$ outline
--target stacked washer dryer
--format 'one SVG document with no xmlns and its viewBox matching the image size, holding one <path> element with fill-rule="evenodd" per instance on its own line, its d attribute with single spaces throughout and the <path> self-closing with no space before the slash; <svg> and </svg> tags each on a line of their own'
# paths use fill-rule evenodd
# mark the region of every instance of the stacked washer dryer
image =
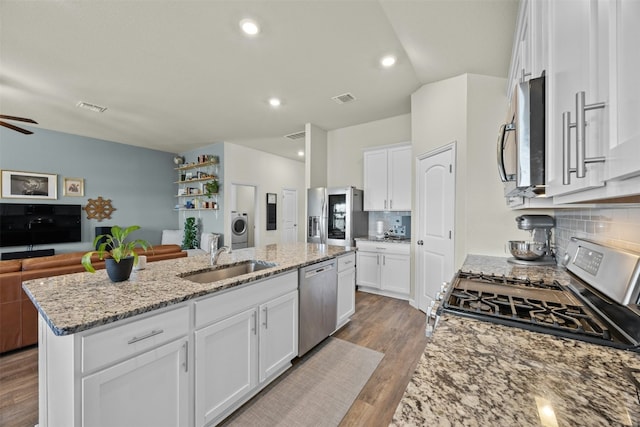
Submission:
<svg viewBox="0 0 640 427">
<path fill-rule="evenodd" d="M 231 214 L 231 235 L 232 249 L 240 249 L 248 247 L 248 214 L 232 211 Z"/>
</svg>

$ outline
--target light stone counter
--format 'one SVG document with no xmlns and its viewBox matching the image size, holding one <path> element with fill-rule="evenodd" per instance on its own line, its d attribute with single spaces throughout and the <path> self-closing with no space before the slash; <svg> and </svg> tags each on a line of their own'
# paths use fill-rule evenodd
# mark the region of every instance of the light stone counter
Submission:
<svg viewBox="0 0 640 427">
<path fill-rule="evenodd" d="M 432 339 L 427 345 L 423 355 L 395 413 L 391 425 L 401 426 L 640 426 L 640 404 L 636 387 L 640 374 L 631 371 L 640 369 L 640 354 L 476 320 L 445 314 L 441 319 Z M 514 275 L 521 277 L 567 280 L 569 276 L 561 269 L 553 267 L 520 267 L 506 263 L 506 259 L 469 255 L 462 270 L 499 274 Z"/>
<path fill-rule="evenodd" d="M 210 268 L 209 254 L 147 263 L 146 270 L 134 270 L 128 281 L 117 283 L 110 282 L 105 270 L 99 270 L 95 273 L 79 273 L 31 280 L 23 283 L 23 287 L 38 310 L 56 335 L 68 335 L 191 299 L 221 291 L 338 256 L 355 248 L 302 243 L 268 245 L 264 247 L 235 250 L 230 254 L 221 254 L 218 264 L 229 264 L 247 260 L 258 260 L 276 263 L 275 267 L 212 283 L 200 284 L 181 278 L 180 274 Z"/>
</svg>

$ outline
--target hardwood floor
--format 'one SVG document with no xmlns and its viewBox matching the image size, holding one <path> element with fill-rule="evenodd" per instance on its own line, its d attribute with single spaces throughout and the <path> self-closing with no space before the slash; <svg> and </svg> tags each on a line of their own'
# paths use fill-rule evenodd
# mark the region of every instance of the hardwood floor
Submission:
<svg viewBox="0 0 640 427">
<path fill-rule="evenodd" d="M 27 348 L 0 355 L 0 426 L 7 427 L 34 427 L 38 422 L 38 358 L 37 345 Z"/>
<path fill-rule="evenodd" d="M 356 312 L 349 323 L 333 336 L 384 353 L 384 357 L 342 421 L 341 426 L 388 426 L 427 342 L 424 335 L 424 314 L 410 306 L 408 302 L 361 292 L 356 292 Z M 37 346 L 14 352 L 0 356 L 0 427 L 33 427 L 38 421 Z"/>
</svg>

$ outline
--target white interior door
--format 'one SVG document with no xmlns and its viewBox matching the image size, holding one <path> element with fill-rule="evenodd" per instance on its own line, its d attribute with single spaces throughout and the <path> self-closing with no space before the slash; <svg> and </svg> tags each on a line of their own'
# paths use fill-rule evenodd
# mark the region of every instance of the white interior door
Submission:
<svg viewBox="0 0 640 427">
<path fill-rule="evenodd" d="M 424 312 L 439 290 L 443 281 L 449 281 L 453 274 L 454 254 L 455 179 L 455 142 L 419 158 L 416 170 L 417 187 L 417 211 L 418 225 L 417 244 L 415 253 L 416 261 L 416 293 L 419 308 Z"/>
<path fill-rule="evenodd" d="M 283 203 L 282 212 L 283 220 L 282 243 L 297 242 L 297 231 L 298 203 L 297 190 L 287 189 L 283 189 L 283 193 L 282 197 Z"/>
</svg>

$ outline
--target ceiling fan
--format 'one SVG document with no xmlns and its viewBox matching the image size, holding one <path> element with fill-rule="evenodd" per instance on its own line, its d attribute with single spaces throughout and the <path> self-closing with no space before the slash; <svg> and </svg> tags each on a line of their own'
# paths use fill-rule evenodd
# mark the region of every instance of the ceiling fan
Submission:
<svg viewBox="0 0 640 427">
<path fill-rule="evenodd" d="M 31 119 L 27 118 L 18 117 L 5 115 L 0 115 L 0 125 L 16 131 L 20 132 L 24 134 L 33 134 L 33 132 L 19 127 L 6 122 L 3 120 L 8 120 L 17 121 L 35 124 L 39 124 L 37 122 Z"/>
</svg>

